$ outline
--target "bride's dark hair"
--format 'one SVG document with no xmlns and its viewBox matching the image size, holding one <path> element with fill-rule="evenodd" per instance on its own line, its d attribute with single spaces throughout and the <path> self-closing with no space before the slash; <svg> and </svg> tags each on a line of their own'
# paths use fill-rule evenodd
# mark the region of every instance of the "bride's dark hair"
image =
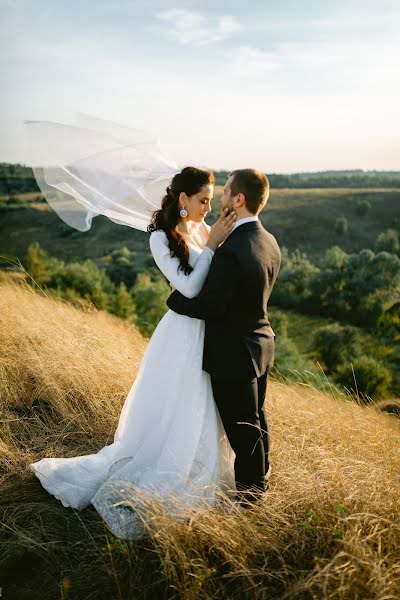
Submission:
<svg viewBox="0 0 400 600">
<path fill-rule="evenodd" d="M 183 237 L 177 229 L 177 225 L 181 218 L 180 216 L 179 197 L 181 192 L 185 192 L 188 197 L 198 193 L 204 185 L 211 185 L 215 183 L 215 179 L 212 171 L 204 170 L 189 166 L 174 176 L 170 184 L 166 189 L 166 195 L 163 197 L 160 209 L 153 212 L 152 218 L 147 230 L 149 233 L 159 230 L 163 230 L 168 238 L 168 243 L 171 257 L 177 256 L 180 261 L 179 269 L 183 270 L 187 276 L 192 270 L 192 268 L 189 264 L 189 249 Z"/>
</svg>

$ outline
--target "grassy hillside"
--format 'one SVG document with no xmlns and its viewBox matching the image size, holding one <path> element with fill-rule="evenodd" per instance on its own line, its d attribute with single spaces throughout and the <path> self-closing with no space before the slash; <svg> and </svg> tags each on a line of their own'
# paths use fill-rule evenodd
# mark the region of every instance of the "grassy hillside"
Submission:
<svg viewBox="0 0 400 600">
<path fill-rule="evenodd" d="M 355 252 L 365 248 L 371 248 L 378 234 L 389 227 L 400 227 L 400 190 L 335 189 L 273 189 L 266 208 L 262 214 L 263 223 L 277 238 L 281 246 L 286 246 L 291 252 L 298 248 L 309 255 L 316 262 L 328 247 L 338 245 L 348 252 Z M 138 265 L 142 265 L 149 255 L 147 234 L 116 224 L 100 216 L 94 219 L 90 232 L 80 233 L 62 222 L 47 204 L 35 201 L 39 194 L 21 194 L 16 202 L 9 203 L 7 197 L 0 197 L 0 255 L 23 260 L 29 244 L 36 241 L 51 254 L 61 259 L 69 261 L 87 258 L 97 260 L 117 247 L 125 246 L 137 252 Z M 216 186 L 213 211 L 207 220 L 212 224 L 219 213 L 220 205 L 221 186 Z M 346 235 L 334 231 L 337 217 L 346 217 L 350 227 Z M 357 215 L 357 203 L 361 200 L 367 200 L 371 206 L 365 217 Z"/>
<path fill-rule="evenodd" d="M 103 312 L 85 312 L 5 279 L 0 284 L 0 417 L 2 424 L 0 447 L 0 580 L 4 598 L 26 599 L 153 598 L 256 600 L 267 599 L 396 599 L 400 585 L 399 420 L 341 398 L 320 393 L 305 385 L 290 386 L 270 381 L 267 402 L 272 442 L 271 455 L 273 470 L 270 487 L 262 504 L 251 512 L 223 512 L 216 508 L 199 513 L 186 523 L 175 523 L 161 512 L 152 514 L 147 537 L 139 542 L 126 542 L 113 537 L 92 506 L 80 512 L 65 508 L 44 490 L 27 465 L 45 456 L 71 456 L 93 452 L 112 440 L 122 403 L 133 382 L 146 342 L 131 326 Z"/>
</svg>

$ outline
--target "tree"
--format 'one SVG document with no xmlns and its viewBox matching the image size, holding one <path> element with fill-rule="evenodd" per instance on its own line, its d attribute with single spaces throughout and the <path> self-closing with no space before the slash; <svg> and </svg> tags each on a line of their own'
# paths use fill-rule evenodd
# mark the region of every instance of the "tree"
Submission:
<svg viewBox="0 0 400 600">
<path fill-rule="evenodd" d="M 338 234 L 342 235 L 348 232 L 348 221 L 346 217 L 342 216 L 337 218 L 335 224 L 335 230 Z"/>
<path fill-rule="evenodd" d="M 301 305 L 303 309 L 305 305 L 312 301 L 312 282 L 319 274 L 319 268 L 312 264 L 308 259 L 306 255 L 297 251 L 290 255 L 287 249 L 283 247 L 282 252 L 282 262 L 279 276 L 271 297 L 272 303 L 284 307 L 293 307 Z"/>
<path fill-rule="evenodd" d="M 131 287 L 135 281 L 137 272 L 135 266 L 136 252 L 130 250 L 126 247 L 113 250 L 108 256 L 103 257 L 102 262 L 105 266 L 108 277 L 118 286 L 123 281 L 127 287 Z"/>
<path fill-rule="evenodd" d="M 70 263 L 65 265 L 54 274 L 49 284 L 53 287 L 58 287 L 62 289 L 71 288 L 78 292 L 81 297 L 89 299 L 98 309 L 106 309 L 108 308 L 115 290 L 115 286 L 107 276 L 102 268 L 100 270 L 92 260 L 88 259 L 81 263 Z"/>
<path fill-rule="evenodd" d="M 42 248 L 38 242 L 34 242 L 28 246 L 26 258 L 28 272 L 34 281 L 39 285 L 43 285 L 50 282 L 54 273 L 63 263 L 53 257 L 49 257 L 48 253 Z"/>
<path fill-rule="evenodd" d="M 272 322 L 274 331 L 276 335 L 275 340 L 274 365 L 272 373 L 275 376 L 282 376 L 290 380 L 298 381 L 306 373 L 316 375 L 317 377 L 318 373 L 313 363 L 303 356 L 296 344 L 288 335 L 288 318 L 286 314 L 278 310 L 273 310 Z"/>
<path fill-rule="evenodd" d="M 377 253 L 382 251 L 394 254 L 400 254 L 400 246 L 399 235 L 397 231 L 393 229 L 388 229 L 385 231 L 380 233 L 375 241 L 374 248 Z"/>
<path fill-rule="evenodd" d="M 326 251 L 321 263 L 319 276 L 313 279 L 311 283 L 311 288 L 313 295 L 319 299 L 319 306 L 327 313 L 332 316 L 337 317 L 345 315 L 351 310 L 351 305 L 348 298 L 344 298 L 343 291 L 346 286 L 346 272 L 349 255 L 338 246 L 334 246 Z"/>
<path fill-rule="evenodd" d="M 392 373 L 380 361 L 368 356 L 361 356 L 351 364 L 342 365 L 337 371 L 335 378 L 337 382 L 342 384 L 349 390 L 365 401 L 372 399 L 380 399 L 386 395 L 392 380 Z"/>
<path fill-rule="evenodd" d="M 149 337 L 153 332 L 158 323 L 165 313 L 167 309 L 166 302 L 171 290 L 165 279 L 158 276 L 154 282 L 147 273 L 140 273 L 137 277 L 136 282 L 132 290 L 135 304 L 135 308 L 136 314 L 135 321 L 139 329 L 142 334 Z"/>
<path fill-rule="evenodd" d="M 327 367 L 328 372 L 332 372 L 341 364 L 354 361 L 361 351 L 361 339 L 358 330 L 354 327 L 348 325 L 343 326 L 338 323 L 334 323 L 320 328 L 315 331 L 313 338 L 313 348 Z"/>
<path fill-rule="evenodd" d="M 122 282 L 119 286 L 114 302 L 113 313 L 117 316 L 124 319 L 133 320 L 135 315 L 135 307 L 133 299 L 131 295 L 128 291 L 126 287 L 125 283 Z"/>
<path fill-rule="evenodd" d="M 359 216 L 363 216 L 367 215 L 371 207 L 371 205 L 369 201 L 364 199 L 365 200 L 359 200 L 356 204 L 356 212 Z"/>
</svg>

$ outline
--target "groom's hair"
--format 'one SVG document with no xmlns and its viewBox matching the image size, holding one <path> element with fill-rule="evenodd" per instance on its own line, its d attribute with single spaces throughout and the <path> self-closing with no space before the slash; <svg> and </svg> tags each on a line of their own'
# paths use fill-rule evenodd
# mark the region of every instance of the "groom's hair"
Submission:
<svg viewBox="0 0 400 600">
<path fill-rule="evenodd" d="M 231 195 L 234 196 L 242 192 L 245 197 L 245 201 L 247 210 L 255 215 L 259 213 L 267 202 L 269 193 L 269 182 L 267 177 L 262 172 L 255 169 L 241 169 L 230 172 L 230 176 L 233 176 L 231 187 Z"/>
</svg>

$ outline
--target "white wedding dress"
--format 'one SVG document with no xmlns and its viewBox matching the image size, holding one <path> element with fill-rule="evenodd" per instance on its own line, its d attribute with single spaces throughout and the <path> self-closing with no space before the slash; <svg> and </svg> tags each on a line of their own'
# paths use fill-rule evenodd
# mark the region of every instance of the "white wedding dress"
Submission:
<svg viewBox="0 0 400 600">
<path fill-rule="evenodd" d="M 185 510 L 205 503 L 214 505 L 219 490 L 227 492 L 235 489 L 234 474 L 234 455 L 227 440 L 213 397 L 210 377 L 202 368 L 204 333 L 204 321 L 183 316 L 168 310 L 159 323 L 146 349 L 136 378 L 123 406 L 113 443 L 104 447 L 97 453 L 69 458 L 45 458 L 29 465 L 46 490 L 62 502 L 63 506 L 80 510 L 92 504 L 116 536 L 125 539 L 141 538 L 146 529 L 145 512 L 141 511 L 143 493 L 162 500 L 171 514 L 178 518 L 186 516 Z M 166 235 L 162 230 L 150 234 L 150 247 L 156 263 L 173 287 L 189 298 L 198 294 L 206 278 L 213 255 L 212 249 L 205 247 L 202 251 L 189 245 L 189 262 L 193 269 L 189 276 L 178 270 L 179 261 L 177 257 L 171 258 Z"/>
</svg>

